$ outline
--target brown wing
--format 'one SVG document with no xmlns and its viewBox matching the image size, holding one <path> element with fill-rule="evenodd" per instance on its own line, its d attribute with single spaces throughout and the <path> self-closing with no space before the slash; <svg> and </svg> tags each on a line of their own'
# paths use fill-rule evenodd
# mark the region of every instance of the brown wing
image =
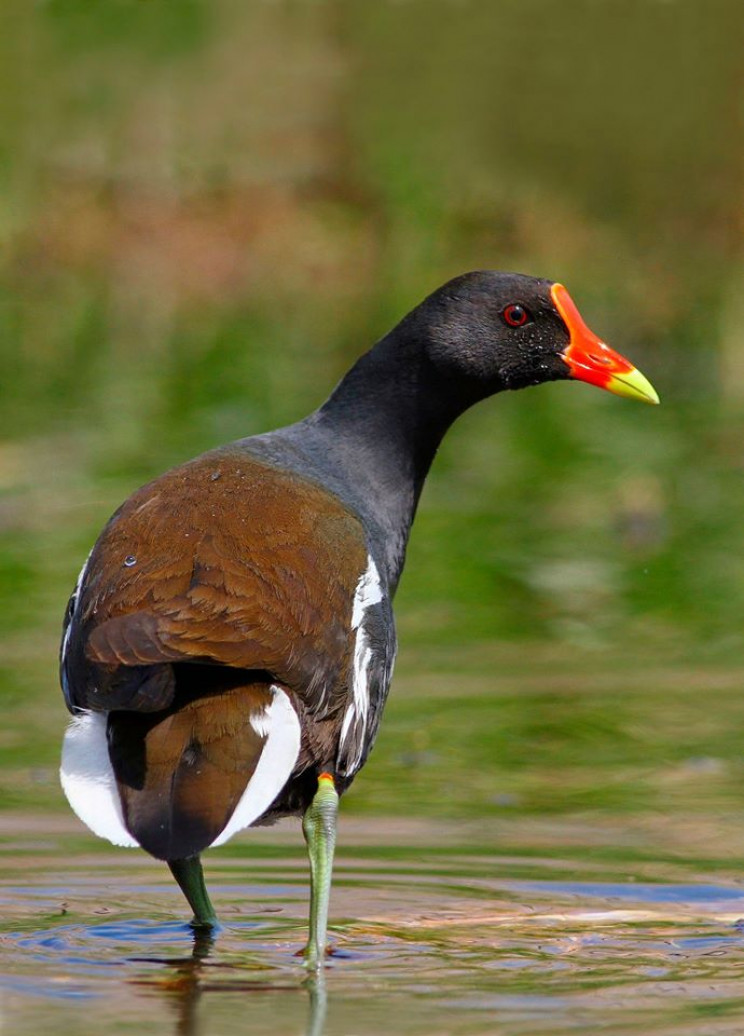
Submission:
<svg viewBox="0 0 744 1036">
<path fill-rule="evenodd" d="M 170 472 L 136 492 L 111 519 L 94 548 L 76 604 L 66 662 L 67 695 L 74 705 L 91 708 L 121 708 L 128 687 L 149 682 L 154 708 L 162 708 L 172 696 L 171 662 L 207 662 L 266 672 L 323 712 L 335 709 L 346 693 L 350 654 L 349 639 L 354 591 L 368 559 L 361 524 L 337 498 L 299 477 L 256 460 L 234 447 L 203 456 Z"/>
</svg>

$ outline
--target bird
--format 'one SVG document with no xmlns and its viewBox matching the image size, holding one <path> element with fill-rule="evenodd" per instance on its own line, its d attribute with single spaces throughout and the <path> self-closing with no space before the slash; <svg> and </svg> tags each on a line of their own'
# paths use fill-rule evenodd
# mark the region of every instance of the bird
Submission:
<svg viewBox="0 0 744 1036">
<path fill-rule="evenodd" d="M 223 445 L 175 467 L 134 492 L 106 523 L 81 571 L 66 609 L 60 654 L 60 683 L 72 717 L 63 739 L 60 782 L 73 810 L 93 833 L 121 846 L 137 846 L 166 863 L 192 909 L 194 930 L 212 930 L 218 923 L 205 883 L 201 854 L 246 828 L 300 816 L 309 856 L 310 906 L 305 965 L 316 974 L 324 964 L 339 799 L 363 767 L 377 736 L 397 653 L 392 603 L 424 481 L 443 437 L 455 419 L 474 404 L 502 391 L 572 378 L 645 403 L 659 403 L 656 392 L 642 373 L 589 329 L 565 286 L 551 280 L 487 270 L 462 274 L 434 291 L 356 361 L 320 408 L 294 424 Z"/>
</svg>

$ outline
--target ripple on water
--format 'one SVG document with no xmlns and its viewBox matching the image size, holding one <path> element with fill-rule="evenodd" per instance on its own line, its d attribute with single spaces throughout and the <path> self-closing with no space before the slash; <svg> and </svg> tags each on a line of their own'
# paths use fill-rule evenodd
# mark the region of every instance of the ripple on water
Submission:
<svg viewBox="0 0 744 1036">
<path fill-rule="evenodd" d="M 332 908 L 334 951 L 327 970 L 328 1018 L 324 1024 L 317 994 L 307 989 L 297 952 L 304 938 L 306 883 L 291 866 L 283 870 L 282 860 L 255 862 L 247 885 L 245 863 L 225 866 L 211 883 L 224 925 L 214 938 L 195 941 L 192 928 L 177 919 L 183 905 L 170 883 L 137 882 L 137 872 L 72 869 L 68 886 L 49 886 L 40 870 L 1 886 L 5 923 L 0 926 L 0 1006 L 15 1033 L 43 1029 L 46 1000 L 71 1013 L 59 1032 L 174 1032 L 191 1035 L 296 1031 L 311 1033 L 471 1034 L 589 1031 L 662 1032 L 708 1035 L 700 1018 L 716 1012 L 716 1033 L 738 1032 L 744 1009 L 740 975 L 744 972 L 744 895 L 734 884 L 657 881 L 582 880 L 570 875 L 581 871 L 567 860 L 558 879 L 556 861 L 527 860 L 528 880 L 504 876 L 519 871 L 518 862 L 431 852 L 399 856 L 392 867 L 383 859 L 340 861 Z M 148 917 L 130 915 L 135 904 L 146 905 Z"/>
</svg>

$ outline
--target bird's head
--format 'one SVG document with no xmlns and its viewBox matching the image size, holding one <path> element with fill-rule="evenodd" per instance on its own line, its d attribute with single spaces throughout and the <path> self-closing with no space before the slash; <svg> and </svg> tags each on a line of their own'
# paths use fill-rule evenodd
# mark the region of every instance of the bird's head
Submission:
<svg viewBox="0 0 744 1036">
<path fill-rule="evenodd" d="M 522 275 L 480 271 L 458 277 L 435 292 L 411 316 L 425 319 L 429 359 L 443 376 L 480 398 L 502 389 L 515 389 L 554 380 L 571 379 L 585 381 L 619 395 L 654 404 L 660 401 L 649 381 L 630 363 L 588 328 L 566 288 L 561 284 Z"/>
</svg>

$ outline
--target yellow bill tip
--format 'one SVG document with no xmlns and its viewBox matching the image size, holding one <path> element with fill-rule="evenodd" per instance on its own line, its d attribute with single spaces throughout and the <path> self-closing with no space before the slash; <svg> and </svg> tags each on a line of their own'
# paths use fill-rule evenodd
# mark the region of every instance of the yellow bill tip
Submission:
<svg viewBox="0 0 744 1036">
<path fill-rule="evenodd" d="M 638 369 L 634 368 L 628 372 L 616 373 L 612 374 L 604 387 L 609 391 L 619 396 L 636 400 L 653 405 L 658 405 L 660 401 L 658 394 L 646 377 Z"/>
</svg>

